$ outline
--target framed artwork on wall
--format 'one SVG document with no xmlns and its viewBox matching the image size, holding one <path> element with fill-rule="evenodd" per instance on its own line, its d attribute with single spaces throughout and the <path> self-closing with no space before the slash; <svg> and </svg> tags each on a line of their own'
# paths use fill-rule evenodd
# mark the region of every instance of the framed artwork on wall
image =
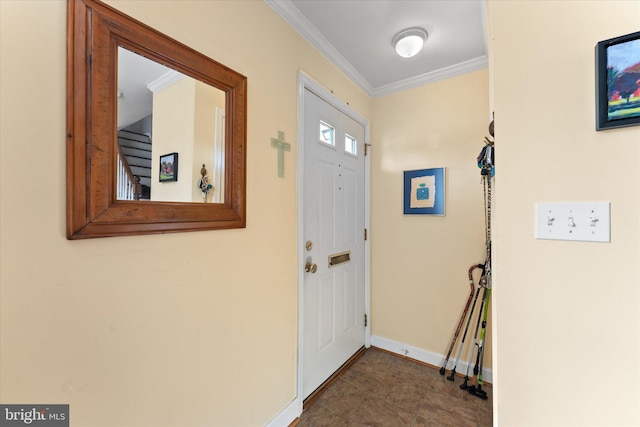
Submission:
<svg viewBox="0 0 640 427">
<path fill-rule="evenodd" d="M 612 128 L 640 125 L 640 31 L 598 42 L 595 49 L 596 67 L 596 130 L 604 130 Z"/>
<path fill-rule="evenodd" d="M 174 181 L 178 181 L 178 152 L 167 154 L 160 156 L 159 181 L 161 182 Z"/>
<path fill-rule="evenodd" d="M 404 214 L 424 214 L 445 216 L 445 167 L 438 168 L 404 171 Z"/>
</svg>

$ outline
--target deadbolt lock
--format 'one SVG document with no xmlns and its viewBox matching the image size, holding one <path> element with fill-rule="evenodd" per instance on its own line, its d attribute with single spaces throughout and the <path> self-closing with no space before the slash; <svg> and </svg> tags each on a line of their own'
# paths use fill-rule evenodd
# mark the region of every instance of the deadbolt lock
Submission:
<svg viewBox="0 0 640 427">
<path fill-rule="evenodd" d="M 307 261 L 305 265 L 305 271 L 308 272 L 312 273 L 316 273 L 317 269 L 317 264 L 310 262 L 312 261 Z"/>
<path fill-rule="evenodd" d="M 305 247 L 307 251 L 311 251 L 312 247 L 313 247 L 313 243 L 310 241 L 306 241 L 305 246 Z"/>
</svg>

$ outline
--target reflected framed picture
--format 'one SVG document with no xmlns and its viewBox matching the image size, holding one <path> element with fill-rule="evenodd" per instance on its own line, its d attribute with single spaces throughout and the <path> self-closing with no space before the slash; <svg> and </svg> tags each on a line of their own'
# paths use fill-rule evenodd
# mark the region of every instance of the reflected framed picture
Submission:
<svg viewBox="0 0 640 427">
<path fill-rule="evenodd" d="M 445 215 L 445 167 L 438 168 L 404 171 L 404 214 L 410 214 Z"/>
<path fill-rule="evenodd" d="M 159 182 L 178 181 L 178 153 L 173 153 L 167 154 L 160 156 L 159 163 Z"/>
<path fill-rule="evenodd" d="M 640 31 L 598 42 L 595 49 L 596 74 L 596 130 L 604 130 L 612 128 L 640 125 Z"/>
</svg>

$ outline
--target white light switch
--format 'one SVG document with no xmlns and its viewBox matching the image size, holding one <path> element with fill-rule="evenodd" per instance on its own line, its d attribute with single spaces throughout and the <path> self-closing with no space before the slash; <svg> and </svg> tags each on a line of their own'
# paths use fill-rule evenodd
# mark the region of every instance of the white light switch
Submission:
<svg viewBox="0 0 640 427">
<path fill-rule="evenodd" d="M 591 203 L 536 203 L 536 239 L 542 239 L 587 241 L 602 242 L 610 242 L 610 202 L 595 202 Z"/>
</svg>

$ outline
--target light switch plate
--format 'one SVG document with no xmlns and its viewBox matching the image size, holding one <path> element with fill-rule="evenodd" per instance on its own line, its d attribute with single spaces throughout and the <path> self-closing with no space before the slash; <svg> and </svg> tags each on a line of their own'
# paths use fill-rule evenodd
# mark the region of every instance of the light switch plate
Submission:
<svg viewBox="0 0 640 427">
<path fill-rule="evenodd" d="M 579 203 L 536 203 L 536 239 L 542 239 L 605 242 L 610 242 L 610 202 L 581 202 Z"/>
</svg>

